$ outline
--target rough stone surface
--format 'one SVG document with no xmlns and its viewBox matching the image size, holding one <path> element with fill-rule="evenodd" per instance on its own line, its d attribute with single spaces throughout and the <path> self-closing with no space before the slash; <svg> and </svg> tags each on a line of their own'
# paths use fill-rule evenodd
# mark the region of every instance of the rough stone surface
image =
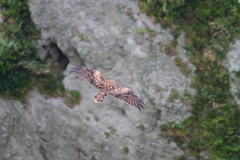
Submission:
<svg viewBox="0 0 240 160">
<path fill-rule="evenodd" d="M 0 17 L 0 23 L 4 22 L 3 21 L 1 14 Z"/>
<path fill-rule="evenodd" d="M 46 99 L 35 90 L 30 92 L 27 107 L 17 101 L 1 99 L 0 116 L 1 127 L 0 132 L 0 159 L 13 160 L 46 160 L 45 156 L 49 160 L 88 160 L 94 157 L 98 160 L 105 160 L 109 159 L 116 160 L 121 159 L 138 160 L 171 160 L 175 156 L 184 154 L 173 141 L 167 144 L 168 140 L 158 136 L 161 132 L 160 125 L 172 121 L 181 122 L 191 114 L 187 110 L 191 107 L 178 100 L 171 102 L 166 101 L 172 89 L 176 88 L 181 93 L 188 89 L 189 79 L 181 73 L 171 57 L 159 51 L 159 43 L 163 44 L 171 42 L 173 38 L 169 30 L 163 29 L 159 24 L 155 24 L 144 14 L 140 12 L 137 1 L 131 0 L 120 0 L 116 1 L 106 0 L 74 0 L 70 1 L 64 0 L 31 0 L 29 3 L 33 21 L 41 32 L 41 38 L 35 42 L 38 53 L 43 60 L 46 56 L 52 43 L 56 44 L 63 54 L 67 56 L 70 62 L 65 72 L 64 84 L 66 89 L 79 91 L 83 95 L 80 104 L 71 109 L 66 106 L 61 98 L 54 98 Z M 99 70 L 107 79 L 115 81 L 117 85 L 129 87 L 146 103 L 146 109 L 142 112 L 112 97 L 106 97 L 103 103 L 96 104 L 93 97 L 97 94 L 98 90 L 69 71 L 73 64 L 85 65 L 90 68 Z M 149 36 L 146 32 L 147 27 L 154 30 L 155 36 Z M 161 120 L 156 118 L 157 108 L 162 110 Z M 155 89 L 156 84 L 163 87 L 163 91 L 159 92 Z M 129 153 L 123 153 L 123 147 L 128 147 Z M 148 97 L 153 98 L 156 105 L 150 103 Z M 137 33 L 136 29 L 142 29 L 144 34 Z M 136 127 L 144 125 L 145 131 Z M 110 137 L 106 138 L 104 133 L 110 133 Z M 180 45 L 185 40 L 182 35 Z M 179 52 L 184 52 L 178 45 Z"/>
<path fill-rule="evenodd" d="M 240 40 L 236 40 L 234 44 L 233 42 L 230 47 L 231 47 L 231 49 L 227 55 L 228 59 L 227 64 L 226 62 L 226 67 L 228 68 L 230 75 L 230 79 L 231 91 L 237 103 L 240 105 L 240 98 L 239 100 L 240 92 L 240 85 L 239 78 L 237 78 L 235 73 L 238 72 L 240 72 Z"/>
</svg>

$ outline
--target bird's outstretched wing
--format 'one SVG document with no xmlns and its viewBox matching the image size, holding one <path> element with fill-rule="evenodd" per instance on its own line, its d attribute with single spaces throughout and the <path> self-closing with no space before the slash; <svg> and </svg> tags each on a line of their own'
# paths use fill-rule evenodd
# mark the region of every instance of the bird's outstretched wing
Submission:
<svg viewBox="0 0 240 160">
<path fill-rule="evenodd" d="M 145 105 L 141 99 L 136 95 L 128 88 L 124 87 L 119 87 L 118 86 L 119 90 L 113 90 L 112 92 L 108 93 L 108 94 L 117 98 L 124 101 L 128 104 L 133 106 L 137 108 L 141 111 L 141 110 L 145 108 L 143 106 Z"/>
<path fill-rule="evenodd" d="M 75 68 L 70 68 L 72 69 L 71 72 L 73 72 L 80 77 L 86 80 L 91 84 L 97 88 L 99 89 L 100 85 L 99 87 L 100 82 L 97 81 L 99 80 L 95 78 L 94 73 L 95 75 L 95 70 L 87 68 L 88 67 L 81 66 L 79 66 Z"/>
<path fill-rule="evenodd" d="M 89 82 L 91 84 L 102 91 L 103 91 L 104 95 L 103 94 L 101 98 L 98 97 L 100 95 L 95 96 L 96 103 L 97 102 L 102 102 L 104 97 L 107 95 L 105 94 L 113 96 L 119 99 L 124 101 L 128 104 L 133 106 L 137 108 L 141 111 L 141 110 L 145 108 L 143 106 L 145 105 L 141 99 L 136 95 L 128 88 L 115 85 L 113 81 L 109 81 L 104 78 L 99 71 L 87 68 L 88 67 L 80 66 L 79 66 L 75 68 L 72 68 L 71 72 L 73 72 L 79 76 L 79 77 L 83 78 Z"/>
</svg>

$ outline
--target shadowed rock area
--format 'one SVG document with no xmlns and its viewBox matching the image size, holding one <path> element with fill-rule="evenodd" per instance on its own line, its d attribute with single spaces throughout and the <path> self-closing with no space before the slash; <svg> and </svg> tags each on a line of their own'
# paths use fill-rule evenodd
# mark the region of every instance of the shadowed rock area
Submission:
<svg viewBox="0 0 240 160">
<path fill-rule="evenodd" d="M 63 67 L 70 61 L 64 73 L 65 77 L 63 82 L 66 89 L 79 91 L 82 96 L 80 104 L 71 109 L 66 106 L 61 98 L 46 98 L 33 89 L 29 94 L 27 107 L 23 106 L 20 102 L 13 100 L 0 99 L 1 106 L 0 117 L 1 126 L 0 131 L 0 159 L 5 160 L 85 160 L 94 159 L 98 160 L 117 160 L 122 159 L 137 160 L 171 160 L 175 156 L 181 155 L 185 152 L 180 150 L 174 142 L 168 143 L 168 140 L 158 136 L 161 132 L 160 126 L 170 121 L 181 122 L 191 114 L 187 111 L 191 106 L 182 103 L 179 99 L 169 102 L 168 98 L 173 88 L 177 89 L 180 94 L 189 89 L 190 79 L 182 74 L 171 57 L 160 51 L 159 44 L 168 44 L 173 38 L 169 30 L 165 30 L 158 24 L 154 24 L 145 14 L 140 12 L 137 1 L 125 0 L 114 1 L 76 0 L 69 1 L 61 0 L 31 0 L 29 3 L 33 21 L 41 32 L 41 39 L 34 41 L 39 55 L 43 59 L 50 53 L 55 61 L 63 61 Z M 98 104 L 94 102 L 94 97 L 99 91 L 82 79 L 71 73 L 70 68 L 74 65 L 83 65 L 98 70 L 109 80 L 114 80 L 117 85 L 128 87 L 142 99 L 146 105 L 144 110 L 140 111 L 113 97 L 107 96 L 103 103 Z M 184 52 L 180 45 L 185 43 L 183 34 L 179 39 L 178 51 L 182 56 Z M 148 35 L 145 30 L 153 29 L 154 36 Z M 156 111 L 161 109 L 161 118 L 157 117 Z M 162 86 L 163 90 L 157 92 L 156 85 Z M 128 153 L 122 149 L 128 147 Z M 52 49 L 51 54 L 48 49 Z"/>
</svg>

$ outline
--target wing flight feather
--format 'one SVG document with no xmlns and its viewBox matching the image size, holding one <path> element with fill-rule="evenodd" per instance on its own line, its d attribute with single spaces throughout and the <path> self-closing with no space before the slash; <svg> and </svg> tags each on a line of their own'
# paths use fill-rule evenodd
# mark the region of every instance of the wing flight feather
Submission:
<svg viewBox="0 0 240 160">
<path fill-rule="evenodd" d="M 144 110 L 144 105 L 145 105 L 142 100 L 129 89 L 130 88 L 120 87 L 118 86 L 113 83 L 109 83 L 112 81 L 107 81 L 101 74 L 100 72 L 83 66 L 77 66 L 76 68 L 72 68 L 71 72 L 73 72 L 80 77 L 84 79 L 97 88 L 101 90 L 105 90 L 104 92 L 109 95 L 113 96 L 119 99 L 120 100 L 124 101 L 128 104 L 137 108 L 141 111 L 143 108 Z M 107 86 L 103 86 L 103 82 L 107 83 L 111 87 Z"/>
<path fill-rule="evenodd" d="M 96 79 L 94 77 L 94 71 L 95 70 L 91 69 L 81 66 L 77 67 L 79 68 L 72 68 L 71 72 L 73 72 L 80 77 L 86 80 L 91 84 L 97 88 L 99 89 L 99 86 L 97 84 L 99 83 L 96 83 Z"/>
<path fill-rule="evenodd" d="M 119 99 L 124 101 L 128 104 L 137 108 L 141 111 L 143 108 L 144 110 L 144 105 L 145 105 L 142 100 L 129 89 L 128 90 L 124 90 L 123 92 L 118 91 L 109 93 L 109 95 L 113 96 Z"/>
</svg>

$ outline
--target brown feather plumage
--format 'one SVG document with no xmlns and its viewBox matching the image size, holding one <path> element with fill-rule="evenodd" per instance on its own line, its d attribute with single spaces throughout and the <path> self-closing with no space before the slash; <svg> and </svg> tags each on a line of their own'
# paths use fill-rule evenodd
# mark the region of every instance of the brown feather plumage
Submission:
<svg viewBox="0 0 240 160">
<path fill-rule="evenodd" d="M 100 91 L 95 97 L 95 102 L 98 103 L 102 102 L 104 98 L 106 95 L 110 95 L 115 97 L 126 102 L 128 104 L 137 108 L 140 110 L 145 108 L 143 106 L 145 105 L 141 99 L 133 93 L 130 89 L 125 87 L 121 87 L 117 85 L 112 81 L 106 80 L 99 71 L 91 69 L 88 68 L 83 66 L 78 66 L 80 67 L 74 68 L 73 67 L 71 72 L 73 72 L 80 77 L 85 79 L 86 80 L 95 87 L 99 89 Z"/>
</svg>

